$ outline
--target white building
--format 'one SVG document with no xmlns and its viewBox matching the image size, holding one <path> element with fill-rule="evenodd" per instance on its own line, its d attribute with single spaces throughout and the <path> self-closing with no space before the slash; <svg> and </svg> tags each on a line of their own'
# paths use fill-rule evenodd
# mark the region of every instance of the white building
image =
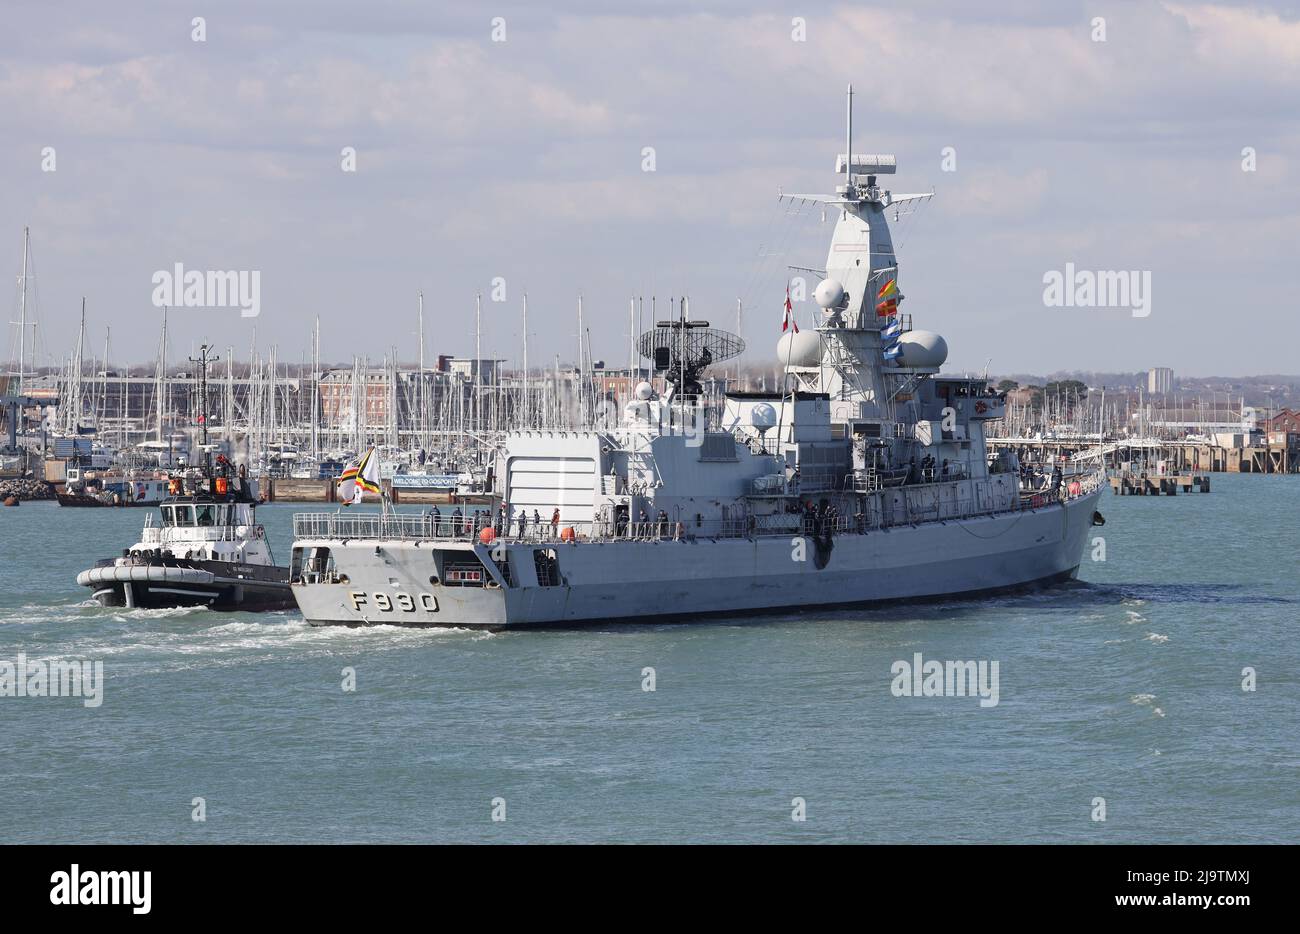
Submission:
<svg viewBox="0 0 1300 934">
<path fill-rule="evenodd" d="M 1164 394 L 1173 391 L 1173 372 L 1171 368 L 1157 367 L 1149 370 L 1147 375 L 1148 379 L 1148 392 L 1152 394 Z"/>
</svg>

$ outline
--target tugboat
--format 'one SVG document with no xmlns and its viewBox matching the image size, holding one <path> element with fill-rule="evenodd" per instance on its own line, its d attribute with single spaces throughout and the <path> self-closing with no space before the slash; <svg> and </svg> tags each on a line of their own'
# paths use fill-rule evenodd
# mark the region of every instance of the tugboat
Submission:
<svg viewBox="0 0 1300 934">
<path fill-rule="evenodd" d="M 168 496 L 158 507 L 161 521 L 155 525 L 153 512 L 148 516 L 140 540 L 115 558 L 105 559 L 77 575 L 77 584 L 90 588 L 100 605 L 148 608 L 203 606 L 219 610 L 267 610 L 292 608 L 295 602 L 289 584 L 289 567 L 275 565 L 264 527 L 256 519 L 257 500 L 254 485 L 242 467 L 236 472 L 222 454 L 213 465 L 207 445 L 206 414 L 202 414 L 204 465 L 168 476 Z M 206 371 L 208 345 L 204 344 L 200 361 Z"/>
</svg>

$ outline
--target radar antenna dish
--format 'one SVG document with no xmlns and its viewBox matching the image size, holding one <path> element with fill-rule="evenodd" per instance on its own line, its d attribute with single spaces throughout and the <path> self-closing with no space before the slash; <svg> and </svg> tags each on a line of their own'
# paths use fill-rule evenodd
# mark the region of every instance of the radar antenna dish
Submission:
<svg viewBox="0 0 1300 934">
<path fill-rule="evenodd" d="M 637 345 L 640 354 L 653 362 L 656 374 L 661 375 L 672 385 L 680 397 L 697 397 L 703 390 L 698 378 L 708 366 L 738 356 L 746 348 L 743 339 L 737 335 L 727 331 L 711 328 L 707 320 L 688 320 L 684 302 L 678 319 L 657 321 L 654 328 L 640 335 Z"/>
</svg>

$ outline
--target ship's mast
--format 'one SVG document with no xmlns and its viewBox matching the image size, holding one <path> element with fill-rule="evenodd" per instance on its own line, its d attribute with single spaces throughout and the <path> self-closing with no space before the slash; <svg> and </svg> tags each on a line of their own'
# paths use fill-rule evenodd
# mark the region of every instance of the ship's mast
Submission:
<svg viewBox="0 0 1300 934">
<path fill-rule="evenodd" d="M 203 343 L 200 348 L 198 357 L 188 357 L 190 362 L 198 364 L 199 368 L 199 405 L 200 445 L 203 452 L 205 469 L 211 469 L 210 453 L 207 449 L 208 437 L 207 422 L 208 418 L 207 405 L 207 371 L 209 363 L 220 361 L 219 357 L 209 355 L 210 345 Z"/>
<path fill-rule="evenodd" d="M 853 112 L 852 107 L 853 89 L 851 83 L 847 86 L 847 110 L 846 133 L 846 155 L 845 176 L 846 194 L 851 193 L 852 183 L 852 120 Z"/>
<path fill-rule="evenodd" d="M 163 439 L 163 425 L 166 400 L 164 394 L 166 383 L 166 353 L 167 307 L 163 305 L 163 313 L 159 349 L 156 385 L 156 424 L 158 439 L 161 446 Z"/>
</svg>

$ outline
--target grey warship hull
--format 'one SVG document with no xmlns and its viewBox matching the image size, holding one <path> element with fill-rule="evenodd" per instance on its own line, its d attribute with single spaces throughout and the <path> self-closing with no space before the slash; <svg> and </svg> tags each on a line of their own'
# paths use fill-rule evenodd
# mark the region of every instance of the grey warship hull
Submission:
<svg viewBox="0 0 1300 934">
<path fill-rule="evenodd" d="M 921 600 L 1013 590 L 1071 579 L 1078 573 L 1101 488 L 1064 502 L 1005 514 L 920 523 L 834 535 L 820 568 L 815 539 L 801 536 L 587 541 L 499 541 L 490 546 L 465 540 L 299 538 L 294 547 L 308 554 L 328 549 L 331 571 L 325 576 L 302 575 L 293 583 L 293 593 L 306 620 L 315 625 L 410 625 L 498 629 L 636 620 L 645 621 Z"/>
</svg>

